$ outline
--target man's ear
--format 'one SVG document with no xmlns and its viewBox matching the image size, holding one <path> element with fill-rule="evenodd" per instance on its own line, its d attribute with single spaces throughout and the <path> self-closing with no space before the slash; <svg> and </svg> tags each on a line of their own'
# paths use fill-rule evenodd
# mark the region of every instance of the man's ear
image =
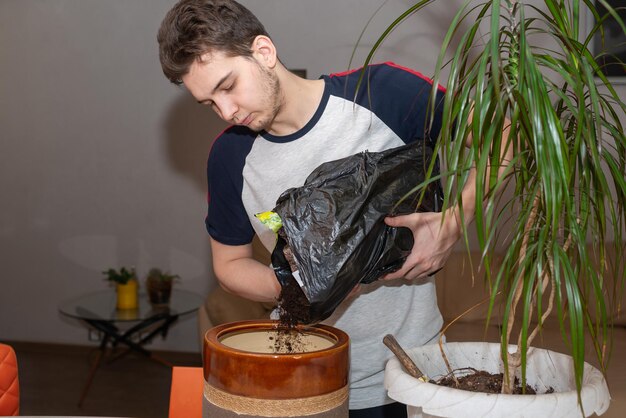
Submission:
<svg viewBox="0 0 626 418">
<path fill-rule="evenodd" d="M 251 48 L 253 56 L 261 63 L 262 63 L 269 68 L 274 68 L 277 62 L 277 53 L 276 48 L 272 41 L 269 37 L 262 35 L 258 35 L 252 43 Z"/>
</svg>

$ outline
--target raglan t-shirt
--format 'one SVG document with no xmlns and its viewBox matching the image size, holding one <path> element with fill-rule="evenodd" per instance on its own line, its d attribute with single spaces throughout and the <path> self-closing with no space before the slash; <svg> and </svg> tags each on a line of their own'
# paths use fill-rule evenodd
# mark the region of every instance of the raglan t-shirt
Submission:
<svg viewBox="0 0 626 418">
<path fill-rule="evenodd" d="M 322 163 L 346 157 L 366 150 L 376 152 L 417 141 L 434 141 L 439 133 L 441 120 L 439 110 L 431 118 L 428 103 L 433 86 L 430 80 L 418 73 L 391 63 L 370 65 L 355 97 L 360 70 L 322 76 L 325 83 L 323 96 L 315 114 L 301 130 L 287 136 L 275 136 L 265 132 L 254 132 L 245 127 L 233 126 L 225 130 L 215 141 L 210 152 L 207 171 L 208 183 L 208 210 L 206 228 L 213 239 L 225 245 L 248 245 L 256 234 L 270 253 L 274 249 L 276 235 L 257 220 L 254 215 L 274 208 L 277 198 L 287 189 L 301 186 L 309 174 Z M 383 386 L 384 365 L 392 354 L 381 341 L 386 334 L 392 333 L 405 348 L 426 344 L 435 338 L 442 325 L 442 318 L 437 306 L 434 280 L 430 278 L 419 282 L 400 280 L 377 282 L 364 286 L 357 296 L 346 299 L 324 323 L 340 328 L 349 335 L 351 344 L 350 409 L 363 409 L 391 402 Z M 443 90 L 439 88 L 436 99 L 441 102 Z"/>
</svg>

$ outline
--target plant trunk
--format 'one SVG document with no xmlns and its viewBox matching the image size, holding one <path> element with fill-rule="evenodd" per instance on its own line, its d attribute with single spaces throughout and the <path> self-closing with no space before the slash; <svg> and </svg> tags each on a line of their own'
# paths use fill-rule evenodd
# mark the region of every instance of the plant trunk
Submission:
<svg viewBox="0 0 626 418">
<path fill-rule="evenodd" d="M 537 303 L 542 303 L 538 298 L 538 286 L 541 286 L 541 294 L 545 294 L 547 287 L 551 285 L 548 301 L 548 305 L 542 315 L 537 325 L 528 336 L 526 344 L 526 349 L 530 346 L 545 321 L 553 310 L 556 287 L 553 277 L 554 266 L 552 258 L 548 255 L 548 267 L 543 269 L 541 281 L 534 286 L 533 295 L 530 307 L 527 309 L 529 313 L 529 323 L 532 318 L 532 313 Z M 514 353 L 507 352 L 507 369 L 503 381 L 502 394 L 511 394 L 514 388 L 515 375 L 517 370 L 521 365 L 522 347 L 523 330 L 519 331 L 516 349 Z M 507 323 L 507 343 L 509 342 L 515 318 L 515 311 L 518 304 L 520 302 L 524 281 L 520 280 L 515 291 L 515 296 L 512 307 Z M 536 219 L 540 203 L 537 195 L 533 203 L 533 209 L 526 225 L 527 232 Z M 520 261 L 525 257 L 528 246 L 528 233 L 524 239 L 520 251 Z M 572 236 L 568 235 L 563 247 L 566 252 L 571 244 Z"/>
</svg>

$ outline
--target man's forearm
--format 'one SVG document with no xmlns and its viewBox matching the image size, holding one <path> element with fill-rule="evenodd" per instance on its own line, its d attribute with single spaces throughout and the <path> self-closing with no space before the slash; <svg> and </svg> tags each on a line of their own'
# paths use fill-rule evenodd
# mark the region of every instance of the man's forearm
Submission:
<svg viewBox="0 0 626 418">
<path fill-rule="evenodd" d="M 216 272 L 220 284 L 225 290 L 251 300 L 262 302 L 277 301 L 281 289 L 273 270 L 269 267 L 253 259 L 242 259 L 230 262 L 228 266 L 220 274 Z"/>
<path fill-rule="evenodd" d="M 211 239 L 211 246 L 213 258 L 213 267 L 220 285 L 227 291 L 251 300 L 264 302 L 277 300 L 281 289 L 273 270 L 268 266 L 253 258 L 252 245 L 231 246 L 223 244 Z"/>
<path fill-rule="evenodd" d="M 461 193 L 462 209 L 462 213 L 460 207 L 456 206 L 450 209 L 454 215 L 453 219 L 460 225 L 463 221 L 466 226 L 474 219 L 476 208 L 476 171 L 473 167 L 470 172 L 464 187 Z M 506 171 L 513 158 L 513 149 L 512 145 L 508 139 L 510 131 L 510 124 L 506 125 L 502 133 L 503 145 L 500 151 L 500 159 L 501 164 L 497 167 L 497 177 L 499 181 L 503 180 L 507 174 Z M 489 179 L 491 175 L 491 170 L 495 167 L 488 167 L 486 173 L 487 177 L 482 180 L 487 186 L 495 189 L 491 192 L 499 193 L 504 189 L 501 183 L 499 186 L 489 184 Z M 471 146 L 471 137 L 468 140 L 468 146 Z"/>
</svg>

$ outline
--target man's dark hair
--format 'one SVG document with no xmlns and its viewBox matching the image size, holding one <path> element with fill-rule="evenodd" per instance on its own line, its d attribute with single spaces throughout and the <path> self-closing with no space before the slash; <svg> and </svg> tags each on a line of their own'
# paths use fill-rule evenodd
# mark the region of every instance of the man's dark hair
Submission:
<svg viewBox="0 0 626 418">
<path fill-rule="evenodd" d="M 189 69 L 193 62 L 199 60 L 204 53 L 215 51 L 220 51 L 230 56 L 241 56 L 248 57 L 252 56 L 251 47 L 252 43 L 257 36 L 262 35 L 269 36 L 260 21 L 245 7 L 233 0 L 181 0 L 169 11 L 162 22 L 157 36 L 161 66 L 166 77 L 174 84 L 181 84 L 183 76 L 188 73 Z"/>
</svg>

